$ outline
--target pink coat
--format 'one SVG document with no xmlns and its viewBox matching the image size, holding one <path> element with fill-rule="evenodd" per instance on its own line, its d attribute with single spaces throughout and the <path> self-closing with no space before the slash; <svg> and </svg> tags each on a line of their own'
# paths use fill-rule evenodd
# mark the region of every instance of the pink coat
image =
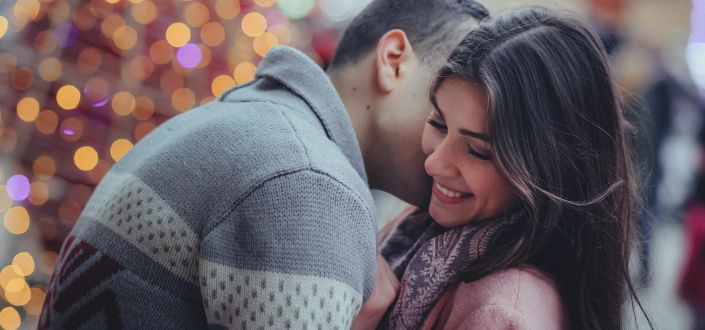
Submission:
<svg viewBox="0 0 705 330">
<path fill-rule="evenodd" d="M 448 290 L 436 304 L 423 324 L 422 329 L 536 329 L 549 330 L 566 328 L 561 300 L 555 284 L 551 280 L 538 270 L 527 267 L 500 270 L 479 280 L 469 283 L 462 283 Z"/>
</svg>

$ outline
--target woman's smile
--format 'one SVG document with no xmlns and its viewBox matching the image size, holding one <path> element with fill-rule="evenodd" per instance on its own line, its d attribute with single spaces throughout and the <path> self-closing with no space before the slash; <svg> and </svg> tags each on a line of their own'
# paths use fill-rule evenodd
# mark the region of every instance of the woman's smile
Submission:
<svg viewBox="0 0 705 330">
<path fill-rule="evenodd" d="M 439 202 L 443 204 L 447 204 L 452 205 L 461 203 L 472 198 L 473 196 L 471 193 L 461 192 L 445 186 L 434 180 L 433 188 L 432 189 L 433 193 L 433 197 Z"/>
</svg>

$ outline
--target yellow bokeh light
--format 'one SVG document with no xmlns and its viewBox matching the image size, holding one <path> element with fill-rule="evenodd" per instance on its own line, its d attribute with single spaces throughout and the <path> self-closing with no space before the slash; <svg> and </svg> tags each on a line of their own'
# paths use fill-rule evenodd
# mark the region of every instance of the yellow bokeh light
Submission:
<svg viewBox="0 0 705 330">
<path fill-rule="evenodd" d="M 45 59 L 40 62 L 39 69 L 39 74 L 41 78 L 48 82 L 52 82 L 57 80 L 60 76 L 62 72 L 63 68 L 61 61 L 54 57 L 50 57 Z"/>
<path fill-rule="evenodd" d="M 220 75 L 214 79 L 211 85 L 211 90 L 214 96 L 218 96 L 227 90 L 236 85 L 235 80 L 231 76 L 227 75 Z"/>
<path fill-rule="evenodd" d="M 57 102 L 60 107 L 66 110 L 71 110 L 76 108 L 80 102 L 81 94 L 78 88 L 72 85 L 65 85 L 60 88 L 57 92 L 56 97 Z"/>
<path fill-rule="evenodd" d="M 117 114 L 122 116 L 126 116 L 132 113 L 135 109 L 136 103 L 134 96 L 128 92 L 122 91 L 117 93 L 113 96 L 112 103 L 113 111 Z"/>
<path fill-rule="evenodd" d="M 273 6 L 276 2 L 276 0 L 254 0 L 254 1 L 257 6 L 265 8 Z"/>
<path fill-rule="evenodd" d="M 74 157 L 74 162 L 77 168 L 83 171 L 89 171 L 95 168 L 98 163 L 98 155 L 97 151 L 93 148 L 89 146 L 83 146 L 76 150 Z"/>
<path fill-rule="evenodd" d="M 190 29 L 186 24 L 178 22 L 180 23 L 174 23 L 169 26 L 166 31 L 166 39 L 169 44 L 174 47 L 181 47 L 187 44 L 191 38 Z"/>
<path fill-rule="evenodd" d="M 145 0 L 132 6 L 131 12 L 134 19 L 139 23 L 144 24 L 148 24 L 152 22 L 157 18 L 158 12 L 157 8 L 151 0 Z"/>
<path fill-rule="evenodd" d="M 31 184 L 30 189 L 31 192 L 29 198 L 29 202 L 33 205 L 39 206 L 44 204 L 48 201 L 49 197 L 49 187 L 45 182 L 41 181 L 36 181 Z"/>
<path fill-rule="evenodd" d="M 209 22 L 203 26 L 200 33 L 201 39 L 203 43 L 209 46 L 218 46 L 224 41 L 225 37 L 225 29 L 220 23 L 216 22 Z"/>
<path fill-rule="evenodd" d="M 125 139 L 118 139 L 111 144 L 110 150 L 110 154 L 113 160 L 118 161 L 126 154 L 130 151 L 133 145 L 129 140 Z"/>
<path fill-rule="evenodd" d="M 14 279 L 22 277 L 22 271 L 18 266 L 12 265 L 5 266 L 0 273 L 0 287 L 3 291 L 7 287 L 9 282 Z"/>
<path fill-rule="evenodd" d="M 259 56 L 264 57 L 269 50 L 273 47 L 278 45 L 278 41 L 277 37 L 273 34 L 269 32 L 266 32 L 261 35 L 257 37 L 253 40 L 253 48 Z"/>
<path fill-rule="evenodd" d="M 53 158 L 46 155 L 42 155 L 35 159 L 33 166 L 33 172 L 37 178 L 46 180 L 50 179 L 54 176 L 56 169 L 56 164 Z"/>
<path fill-rule="evenodd" d="M 26 97 L 21 99 L 18 103 L 16 107 L 17 114 L 19 118 L 23 121 L 28 122 L 32 122 L 37 119 L 40 109 L 39 102 L 35 98 L 31 97 Z"/>
<path fill-rule="evenodd" d="M 8 284 L 5 289 L 5 299 L 13 305 L 18 306 L 22 306 L 28 303 L 31 299 L 31 291 L 28 284 L 24 278 L 20 277 L 11 280 Z"/>
<path fill-rule="evenodd" d="M 171 97 L 172 105 L 177 111 L 182 112 L 188 110 L 196 105 L 196 97 L 193 91 L 187 88 L 180 88 L 175 90 Z"/>
<path fill-rule="evenodd" d="M 18 207 L 13 207 L 7 210 L 4 217 L 4 224 L 6 229 L 11 233 L 16 235 L 20 235 L 25 233 L 29 228 L 30 223 L 30 219 L 29 214 L 25 208 L 20 206 L 16 206 Z"/>
<path fill-rule="evenodd" d="M 41 4 L 36 0 L 18 0 L 13 8 L 13 13 L 18 23 L 23 24 L 30 20 L 34 20 L 39 15 Z"/>
<path fill-rule="evenodd" d="M 12 330 L 18 329 L 21 325 L 21 319 L 19 314 L 15 308 L 11 307 L 4 307 L 0 312 L 0 325 L 3 329 Z"/>
<path fill-rule="evenodd" d="M 265 17 L 261 13 L 257 12 L 250 12 L 243 17 L 241 24 L 243 32 L 248 36 L 253 37 L 257 37 L 263 34 L 266 30 L 267 26 L 267 22 Z"/>
<path fill-rule="evenodd" d="M 118 48 L 122 50 L 128 50 L 134 47 L 137 41 L 138 37 L 137 32 L 130 26 L 125 25 L 120 27 L 119 27 L 114 31 L 113 36 L 113 41 Z"/>
<path fill-rule="evenodd" d="M 248 62 L 244 62 L 237 65 L 234 71 L 234 77 L 237 84 L 243 84 L 253 80 L 255 78 L 256 68 L 254 64 Z"/>
<path fill-rule="evenodd" d="M 2 39 L 6 33 L 8 28 L 8 21 L 4 16 L 0 16 L 0 39 Z"/>
<path fill-rule="evenodd" d="M 114 4 L 118 3 L 120 0 L 104 0 L 109 3 Z"/>
<path fill-rule="evenodd" d="M 199 2 L 193 2 L 186 6 L 184 13 L 184 18 L 187 24 L 193 27 L 200 27 L 209 20 L 210 16 L 208 7 L 203 4 Z"/>
<path fill-rule="evenodd" d="M 238 0 L 216 0 L 215 8 L 217 15 L 226 20 L 233 19 L 239 14 L 240 10 L 240 4 Z"/>
<path fill-rule="evenodd" d="M 33 257 L 27 252 L 19 252 L 13 259 L 12 264 L 18 267 L 22 272 L 21 276 L 28 277 L 33 273 L 35 269 L 35 263 Z"/>
</svg>

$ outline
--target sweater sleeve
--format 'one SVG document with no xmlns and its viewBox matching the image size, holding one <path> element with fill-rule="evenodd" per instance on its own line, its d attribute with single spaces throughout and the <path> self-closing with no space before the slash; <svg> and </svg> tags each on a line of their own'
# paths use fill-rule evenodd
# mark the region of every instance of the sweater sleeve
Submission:
<svg viewBox="0 0 705 330">
<path fill-rule="evenodd" d="M 202 241 L 200 255 L 200 286 L 207 319 L 210 325 L 228 328 L 304 328 L 347 329 L 374 287 L 376 245 L 375 240 L 376 227 L 371 206 L 345 185 L 327 174 L 309 170 L 304 170 L 271 179 L 256 189 L 229 213 L 225 214 Z"/>
</svg>

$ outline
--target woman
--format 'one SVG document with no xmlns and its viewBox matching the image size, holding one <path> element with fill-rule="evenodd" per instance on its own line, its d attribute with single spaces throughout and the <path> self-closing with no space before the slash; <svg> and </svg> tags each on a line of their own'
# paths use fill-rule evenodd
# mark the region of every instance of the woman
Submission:
<svg viewBox="0 0 705 330">
<path fill-rule="evenodd" d="M 381 252 L 402 284 L 396 300 L 390 305 L 380 327 L 398 329 L 437 328 L 620 329 L 623 324 L 622 309 L 627 292 L 636 299 L 628 274 L 628 260 L 633 239 L 633 222 L 637 201 L 625 135 L 627 125 L 621 113 L 604 50 L 597 37 L 583 23 L 540 8 L 532 8 L 485 20 L 463 40 L 441 71 L 432 91 L 433 110 L 424 131 L 422 146 L 428 157 L 425 164 L 428 174 L 434 178 L 433 195 L 428 211 L 432 219 L 419 211 L 391 224 L 382 236 Z"/>
</svg>

